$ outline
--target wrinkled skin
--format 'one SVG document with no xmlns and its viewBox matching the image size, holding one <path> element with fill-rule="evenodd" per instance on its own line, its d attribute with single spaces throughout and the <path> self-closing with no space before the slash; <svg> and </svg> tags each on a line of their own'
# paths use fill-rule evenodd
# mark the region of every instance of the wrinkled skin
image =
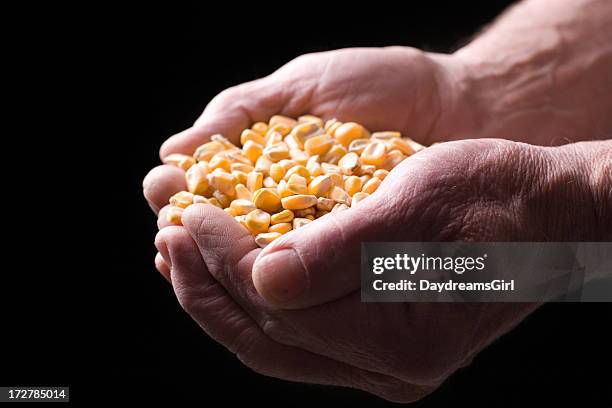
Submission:
<svg viewBox="0 0 612 408">
<path fill-rule="evenodd" d="M 166 225 L 164 207 L 170 195 L 184 188 L 184 171 L 166 165 L 153 169 L 144 181 L 145 195 L 155 211 L 159 211 L 156 266 L 172 283 L 180 304 L 209 335 L 220 342 L 256 372 L 284 379 L 359 388 L 393 401 L 414 401 L 429 393 L 459 368 L 469 363 L 481 349 L 513 327 L 538 306 L 533 304 L 360 303 L 359 290 L 359 245 L 361 241 L 529 241 L 566 239 L 570 232 L 553 220 L 565 215 L 558 201 L 579 199 L 584 192 L 581 183 L 567 183 L 569 175 L 559 169 L 560 158 L 543 148 L 500 139 L 474 139 L 440 144 L 410 157 L 391 172 L 374 194 L 354 209 L 318 219 L 295 232 L 284 235 L 263 250 L 257 247 L 252 237 L 226 213 L 213 206 L 193 205 L 183 213 L 183 227 Z M 452 123 L 462 124 L 462 110 L 456 102 L 461 96 L 452 82 L 456 79 L 455 62 L 407 48 L 371 50 L 343 50 L 300 57 L 268 77 L 227 90 L 213 100 L 193 127 L 169 139 L 161 148 L 161 156 L 176 152 L 189 153 L 215 133 L 222 133 L 237 142 L 239 130 L 279 112 L 292 116 L 306 113 L 357 121 L 376 131 L 396 129 L 422 143 L 448 139 Z M 575 227 L 571 232 L 573 239 L 593 238 L 586 222 L 583 230 Z"/>
</svg>

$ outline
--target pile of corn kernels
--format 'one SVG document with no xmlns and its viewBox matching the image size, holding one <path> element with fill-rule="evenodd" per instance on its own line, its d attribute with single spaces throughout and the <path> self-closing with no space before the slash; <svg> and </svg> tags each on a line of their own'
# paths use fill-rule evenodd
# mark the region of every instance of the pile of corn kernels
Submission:
<svg viewBox="0 0 612 408">
<path fill-rule="evenodd" d="M 394 131 L 370 133 L 364 126 L 353 122 L 342 123 L 333 118 L 324 123 L 321 118 L 311 115 L 300 116 L 297 120 L 276 114 L 267 123 L 258 122 L 243 131 L 240 138 L 242 149 L 221 135 L 213 135 L 210 141 L 197 148 L 193 155 L 172 154 L 164 158 L 165 163 L 175 165 L 185 170 L 188 191 L 179 192 L 169 199 L 171 206 L 167 214 L 168 222 L 180 225 L 183 210 L 192 204 L 203 203 L 219 207 L 230 215 L 253 235 L 261 248 L 282 235 L 328 214 L 355 206 L 374 192 L 389 172 L 403 160 L 425 147 Z"/>
</svg>

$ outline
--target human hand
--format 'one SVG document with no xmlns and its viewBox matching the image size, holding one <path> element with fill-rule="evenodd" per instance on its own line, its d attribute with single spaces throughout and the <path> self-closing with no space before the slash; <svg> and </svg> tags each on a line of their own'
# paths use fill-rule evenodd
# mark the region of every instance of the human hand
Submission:
<svg viewBox="0 0 612 408">
<path fill-rule="evenodd" d="M 161 230 L 155 241 L 163 257 L 170 265 L 172 282 L 180 304 L 211 336 L 226 346 L 246 364 L 261 373 L 286 379 L 359 388 L 394 401 L 411 401 L 426 395 L 457 369 L 468 363 L 481 349 L 522 320 L 537 305 L 531 304 L 360 303 L 359 291 L 359 250 L 361 241 L 452 241 L 459 240 L 524 241 L 576 239 L 593 239 L 593 225 L 576 214 L 568 214 L 562 204 L 589 195 L 588 183 L 575 177 L 575 164 L 566 163 L 550 150 L 502 140 L 471 140 L 441 144 L 408 158 L 390 173 L 373 196 L 351 210 L 324 217 L 278 239 L 262 250 L 255 245 L 251 236 L 219 208 L 194 204 L 183 215 L 183 227 L 168 227 Z"/>
</svg>

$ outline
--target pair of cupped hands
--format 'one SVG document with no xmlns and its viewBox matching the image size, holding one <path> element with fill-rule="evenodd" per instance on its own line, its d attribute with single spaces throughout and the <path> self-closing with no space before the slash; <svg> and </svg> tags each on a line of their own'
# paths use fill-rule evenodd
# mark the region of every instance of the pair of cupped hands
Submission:
<svg viewBox="0 0 612 408">
<path fill-rule="evenodd" d="M 373 196 L 356 207 L 317 220 L 274 241 L 264 249 L 259 249 L 251 235 L 220 208 L 197 204 L 185 210 L 181 226 L 168 225 L 165 215 L 169 196 L 185 188 L 184 170 L 164 164 L 151 170 L 144 180 L 144 194 L 158 216 L 156 268 L 170 281 L 181 305 L 210 336 L 225 346 L 245 364 L 259 373 L 288 380 L 358 388 L 394 401 L 413 401 L 431 392 L 456 370 L 468 364 L 479 351 L 517 324 L 538 306 L 520 303 L 360 303 L 360 243 L 366 241 L 530 241 L 562 239 L 565 231 L 547 220 L 557 217 L 561 195 L 553 186 L 563 185 L 565 158 L 554 149 L 537 146 L 551 144 L 547 135 L 539 136 L 524 128 L 510 128 L 515 140 L 484 138 L 481 123 L 496 119 L 482 106 L 474 105 L 464 80 L 461 59 L 450 56 L 425 53 L 411 48 L 350 49 L 300 56 L 267 77 L 227 89 L 212 100 L 192 127 L 168 139 L 161 148 L 160 157 L 175 153 L 189 153 L 218 132 L 237 143 L 241 130 L 278 113 L 294 117 L 305 113 L 361 123 L 371 130 L 397 130 L 423 144 L 443 142 L 411 156 L 390 172 Z"/>
</svg>

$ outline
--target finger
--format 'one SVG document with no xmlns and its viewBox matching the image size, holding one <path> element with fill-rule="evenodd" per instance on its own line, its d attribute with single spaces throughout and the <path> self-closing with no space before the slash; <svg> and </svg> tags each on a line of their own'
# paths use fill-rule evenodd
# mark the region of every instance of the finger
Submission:
<svg viewBox="0 0 612 408">
<path fill-rule="evenodd" d="M 178 225 L 169 221 L 167 216 L 169 211 L 172 207 L 172 205 L 168 204 L 163 207 L 159 210 L 157 222 L 158 229 L 160 230 L 165 227 L 169 226 Z"/>
<path fill-rule="evenodd" d="M 304 308 L 339 298 L 359 288 L 360 284 L 360 255 L 361 243 L 377 237 L 387 237 L 386 232 L 393 217 L 386 209 L 384 194 L 377 192 L 358 206 L 349 210 L 333 213 L 279 238 L 263 249 L 256 260 L 253 270 L 253 282 L 259 294 L 270 303 L 286 309 Z"/>
<path fill-rule="evenodd" d="M 162 158 L 172 153 L 192 154 L 197 147 L 209 140 L 211 135 L 219 133 L 230 139 L 233 143 L 238 144 L 240 132 L 256 121 L 267 121 L 270 116 L 279 113 L 291 114 L 296 112 L 296 107 L 289 103 L 293 95 L 280 79 L 276 80 L 270 76 L 236 86 L 223 91 L 210 102 L 194 126 L 169 138 L 162 146 L 160 150 L 160 157 Z"/>
<path fill-rule="evenodd" d="M 256 244 L 253 237 L 247 230 L 221 209 L 211 205 L 197 204 L 187 207 L 182 216 L 182 223 L 195 242 L 209 272 L 243 308 L 259 317 L 262 311 L 260 307 L 264 303 L 253 287 L 251 275 L 252 265 L 260 250 Z"/>
<path fill-rule="evenodd" d="M 165 248 L 170 261 L 173 286 L 180 304 L 209 335 L 232 351 L 242 362 L 259 373 L 292 381 L 343 386 L 362 389 L 393 401 L 404 402 L 415 401 L 431 391 L 426 388 L 411 385 L 392 377 L 359 369 L 301 349 L 276 343 L 265 334 L 239 305 L 234 302 L 217 280 L 210 275 L 199 253 L 199 248 L 183 227 L 168 227 L 160 231 L 156 238 L 156 245 Z"/>
<path fill-rule="evenodd" d="M 160 208 L 167 204 L 170 197 L 179 191 L 186 190 L 185 171 L 179 168 L 171 165 L 161 165 L 152 169 L 145 177 L 143 181 L 143 194 L 156 214 L 159 212 Z"/>
<path fill-rule="evenodd" d="M 169 282 L 171 282 L 170 279 L 170 269 L 168 265 L 161 255 L 162 254 L 158 252 L 155 257 L 154 263 L 156 268 L 165 279 Z"/>
</svg>

